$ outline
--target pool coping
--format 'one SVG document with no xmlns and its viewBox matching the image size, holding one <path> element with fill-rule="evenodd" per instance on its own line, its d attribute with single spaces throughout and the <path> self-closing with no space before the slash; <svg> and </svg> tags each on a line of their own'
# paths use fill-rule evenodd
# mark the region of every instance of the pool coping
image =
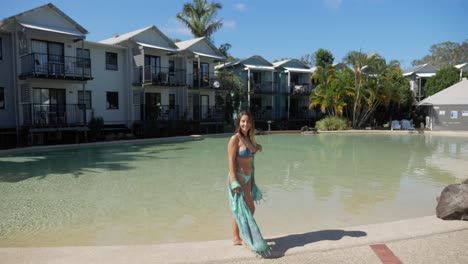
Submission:
<svg viewBox="0 0 468 264">
<path fill-rule="evenodd" d="M 255 255 L 242 246 L 233 247 L 230 240 L 216 240 L 211 241 L 139 245 L 92 246 L 56 247 L 0 248 L 0 258 L 7 263 L 100 263 L 104 264 L 109 263 L 117 264 L 132 263 L 220 263 L 230 261 L 250 261 L 255 260 Z M 275 236 L 267 236 L 270 246 L 276 240 L 279 244 L 277 248 L 273 247 L 273 257 L 280 258 L 284 256 L 296 256 L 300 258 L 301 254 L 313 252 L 324 252 L 380 243 L 393 243 L 410 239 L 422 239 L 441 234 L 468 230 L 468 221 L 445 221 L 432 216 L 421 217 L 397 221 L 336 229 L 332 230 L 315 230 L 301 234 L 290 234 Z"/>
</svg>

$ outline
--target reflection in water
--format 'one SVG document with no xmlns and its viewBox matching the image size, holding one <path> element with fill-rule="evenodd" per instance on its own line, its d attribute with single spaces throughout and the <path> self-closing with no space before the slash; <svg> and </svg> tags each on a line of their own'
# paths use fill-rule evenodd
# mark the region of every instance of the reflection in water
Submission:
<svg viewBox="0 0 468 264">
<path fill-rule="evenodd" d="M 208 138 L 201 141 L 191 141 L 167 144 L 126 144 L 114 146 L 33 152 L 20 155 L 0 156 L 0 246 L 44 246 L 134 244 L 222 239 L 229 239 L 231 215 L 227 205 L 227 172 L 226 145 L 229 138 Z M 467 138 L 417 135 L 273 135 L 259 136 L 258 140 L 264 147 L 264 151 L 256 156 L 256 179 L 265 194 L 265 200 L 257 208 L 256 215 L 264 235 L 271 236 L 278 234 L 299 233 L 434 214 L 435 198 L 446 185 L 468 177 L 468 142 Z"/>
</svg>

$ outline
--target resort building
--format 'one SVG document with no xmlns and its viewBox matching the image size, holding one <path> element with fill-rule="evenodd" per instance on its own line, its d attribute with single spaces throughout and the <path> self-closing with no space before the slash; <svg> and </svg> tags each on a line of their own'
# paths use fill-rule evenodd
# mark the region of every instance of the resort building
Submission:
<svg viewBox="0 0 468 264">
<path fill-rule="evenodd" d="M 419 102 L 418 106 L 426 108 L 426 112 L 429 118 L 429 122 L 425 125 L 432 130 L 468 130 L 468 80 L 464 77 L 461 81 Z"/>
<path fill-rule="evenodd" d="M 274 120 L 280 117 L 278 113 L 273 109 L 277 109 L 279 100 L 277 98 L 279 94 L 278 86 L 275 81 L 275 66 L 260 56 L 256 55 L 248 58 L 239 60 L 224 64 L 215 67 L 218 72 L 228 71 L 235 75 L 239 76 L 243 85 L 243 91 L 247 97 L 245 104 L 241 106 L 241 108 L 250 109 L 256 120 L 261 121 Z M 282 109 L 286 112 L 286 107 Z"/>
<path fill-rule="evenodd" d="M 425 64 L 416 66 L 405 71 L 402 75 L 409 79 L 410 89 L 414 94 L 417 101 L 421 101 L 425 97 L 425 93 L 424 88 L 426 81 L 437 73 L 438 69 L 427 63 Z"/>
<path fill-rule="evenodd" d="M 2 66 L 10 69 L 2 72 L 2 80 L 7 80 L 4 89 L 5 112 L 8 116 L 1 116 L 1 123 L 16 128 L 18 135 L 20 129 L 32 133 L 28 138 L 29 143 L 33 143 L 35 139 L 32 134 L 36 132 L 41 136 L 36 140 L 43 141 L 44 134 L 51 132 L 50 127 L 67 127 L 67 131 L 80 131 L 86 124 L 86 109 L 79 105 L 79 97 L 84 95 L 87 83 L 93 79 L 92 65 L 88 50 L 84 49 L 84 40 L 88 31 L 62 12 L 52 4 L 48 4 L 5 19 L 0 22 L 0 29 L 3 33 L 2 42 L 9 43 L 2 49 L 5 59 Z"/>
<path fill-rule="evenodd" d="M 257 55 L 247 58 L 216 66 L 218 73 L 228 72 L 239 77 L 243 85 L 243 90 L 246 100 L 245 104 L 240 108 L 249 109 L 260 124 L 272 123 L 270 122 L 281 121 L 279 125 L 282 128 L 289 128 L 296 127 L 295 123 L 302 126 L 312 120 L 316 115 L 315 110 L 309 110 L 309 97 L 314 87 L 311 81 L 311 76 L 314 70 L 297 59 L 289 59 L 272 63 L 260 56 Z"/>
<path fill-rule="evenodd" d="M 165 122 L 176 120 L 197 121 L 197 126 L 222 122 L 223 115 L 216 103 L 216 96 L 223 96 L 221 85 L 214 74 L 214 65 L 225 59 L 222 53 L 206 38 L 201 38 L 175 43 L 154 26 L 148 27 L 97 42 L 85 41 L 88 31 L 52 4 L 47 4 L 0 21 L 0 135 L 2 147 L 6 141 L 24 144 L 41 144 L 53 141 L 59 142 L 62 137 L 72 137 L 77 142 L 87 140 L 88 124 L 93 117 L 101 117 L 106 129 L 128 129 L 137 123 L 150 123 L 157 120 L 163 127 Z"/>
<path fill-rule="evenodd" d="M 286 119 L 292 121 L 306 120 L 315 117 L 315 110 L 309 110 L 309 106 L 310 102 L 309 98 L 313 88 L 311 81 L 312 69 L 307 65 L 296 59 L 289 59 L 273 63 L 276 73 L 276 78 L 278 86 L 276 99 L 276 111 L 275 116 L 280 119 Z"/>
</svg>

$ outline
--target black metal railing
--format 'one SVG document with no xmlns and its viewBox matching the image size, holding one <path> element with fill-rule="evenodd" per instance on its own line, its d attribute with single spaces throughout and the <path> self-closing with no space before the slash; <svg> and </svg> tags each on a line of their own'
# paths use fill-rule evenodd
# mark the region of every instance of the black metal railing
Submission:
<svg viewBox="0 0 468 264">
<path fill-rule="evenodd" d="M 182 69 L 164 67 L 148 66 L 133 68 L 133 85 L 139 85 L 143 82 L 146 83 L 150 83 L 154 85 L 171 86 L 184 86 L 186 83 L 186 78 L 185 71 L 186 70 Z"/>
<path fill-rule="evenodd" d="M 254 94 L 271 94 L 275 93 L 277 88 L 274 86 L 272 81 L 264 81 L 260 82 L 251 82 L 250 88 L 250 92 Z M 243 89 L 247 92 L 248 88 L 247 86 Z"/>
<path fill-rule="evenodd" d="M 223 120 L 224 118 L 224 111 L 223 107 L 219 106 L 199 105 L 197 105 L 193 107 L 192 118 L 192 120 L 196 121 L 207 122 L 213 122 L 217 121 L 218 122 Z"/>
<path fill-rule="evenodd" d="M 179 120 L 179 105 L 134 105 L 135 120 L 156 121 L 160 121 Z"/>
<path fill-rule="evenodd" d="M 297 84 L 291 83 L 290 88 L 290 94 L 293 95 L 310 95 L 312 90 L 311 85 L 309 84 Z"/>
<path fill-rule="evenodd" d="M 255 120 L 272 120 L 273 118 L 273 111 L 271 106 L 267 106 L 267 107 L 260 108 L 256 107 L 251 107 L 250 110 Z"/>
<path fill-rule="evenodd" d="M 197 89 L 201 88 L 206 89 L 222 89 L 221 85 L 221 81 L 219 77 L 212 72 L 204 72 L 199 74 L 195 73 L 189 73 L 188 76 L 189 84 L 189 88 L 193 89 Z"/>
<path fill-rule="evenodd" d="M 316 117 L 316 113 L 315 110 L 308 109 L 308 107 L 303 107 L 299 109 L 290 109 L 289 115 L 289 119 L 295 120 L 299 120 L 310 119 Z"/>
<path fill-rule="evenodd" d="M 91 66 L 91 60 L 88 58 L 75 57 L 41 53 L 32 53 L 24 55 L 20 58 L 21 62 L 21 67 L 19 77 L 22 78 L 26 77 L 49 78 L 77 79 L 88 80 L 92 79 Z"/>
<path fill-rule="evenodd" d="M 78 126 L 86 124 L 86 110 L 84 109 L 85 105 L 83 104 L 38 104 L 33 103 L 33 104 L 22 104 L 23 126 L 41 127 L 45 128 L 50 127 L 57 127 Z"/>
</svg>

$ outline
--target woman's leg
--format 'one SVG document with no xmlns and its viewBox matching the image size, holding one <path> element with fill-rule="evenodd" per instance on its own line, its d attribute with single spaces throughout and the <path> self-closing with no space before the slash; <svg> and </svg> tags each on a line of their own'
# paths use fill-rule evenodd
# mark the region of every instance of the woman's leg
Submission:
<svg viewBox="0 0 468 264">
<path fill-rule="evenodd" d="M 239 229 L 236 222 L 234 218 L 232 219 L 233 239 L 233 245 L 242 245 L 242 239 L 240 237 L 239 233 Z"/>
<path fill-rule="evenodd" d="M 252 185 L 252 181 L 251 183 L 250 179 L 246 185 L 242 185 L 243 187 L 244 195 L 244 199 L 252 214 L 253 216 L 255 211 L 255 206 L 251 192 Z"/>
</svg>

